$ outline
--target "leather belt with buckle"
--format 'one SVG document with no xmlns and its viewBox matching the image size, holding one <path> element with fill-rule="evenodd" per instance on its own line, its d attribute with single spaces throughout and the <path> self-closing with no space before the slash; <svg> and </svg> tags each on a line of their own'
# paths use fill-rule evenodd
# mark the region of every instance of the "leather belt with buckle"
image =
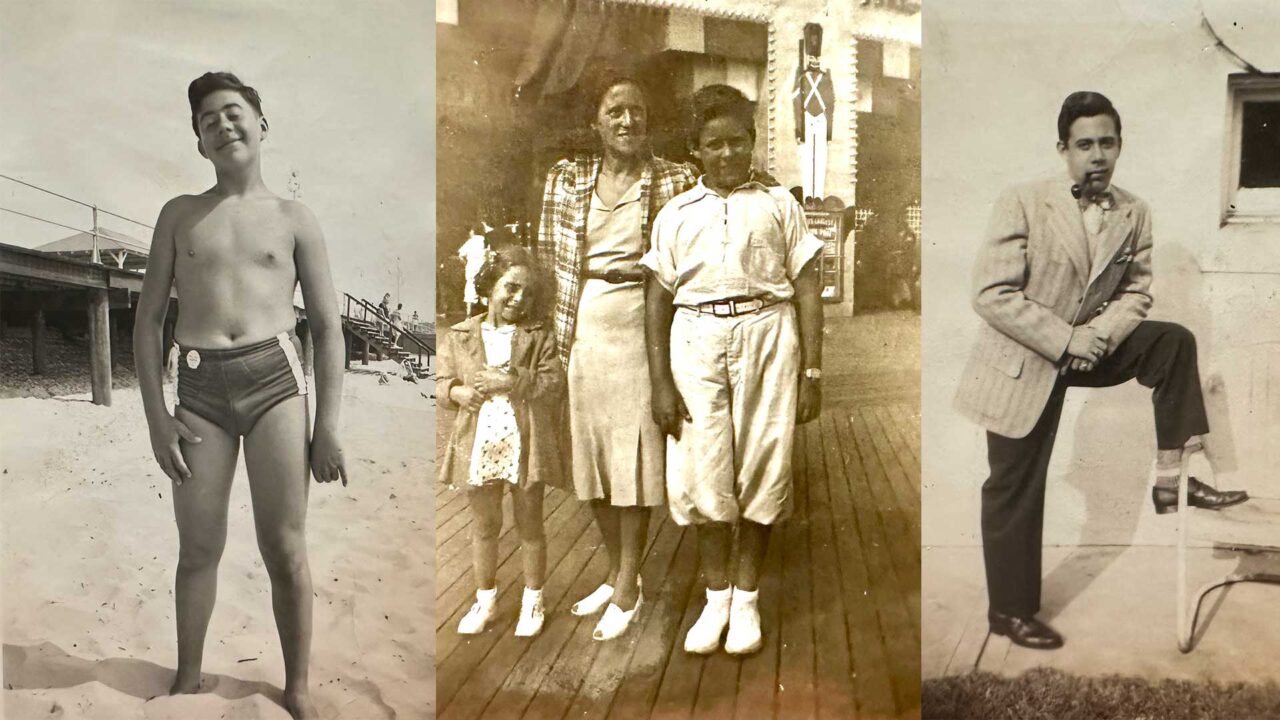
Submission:
<svg viewBox="0 0 1280 720">
<path fill-rule="evenodd" d="M 752 298 L 748 299 L 735 299 L 699 304 L 691 308 L 702 314 L 709 314 L 721 317 L 736 317 L 742 315 L 754 313 L 783 301 L 773 298 Z"/>
</svg>

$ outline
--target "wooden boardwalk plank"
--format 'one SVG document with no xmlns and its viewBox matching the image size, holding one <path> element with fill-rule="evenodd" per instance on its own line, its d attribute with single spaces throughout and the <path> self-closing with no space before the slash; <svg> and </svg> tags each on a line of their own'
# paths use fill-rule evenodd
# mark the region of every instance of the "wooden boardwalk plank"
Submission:
<svg viewBox="0 0 1280 720">
<path fill-rule="evenodd" d="M 455 622 L 461 617 L 451 619 L 451 615 L 461 607 L 463 614 L 474 599 L 475 583 L 471 576 L 472 562 L 470 534 L 469 529 L 446 549 L 447 559 L 437 565 L 437 615 L 438 629 L 444 628 L 449 622 Z M 503 502 L 504 525 L 499 537 L 498 552 L 498 566 L 500 583 L 504 572 L 512 571 L 511 563 L 514 559 L 516 571 L 519 563 L 517 552 L 520 542 L 512 518 L 512 506 L 509 495 Z M 547 530 L 549 542 L 562 520 L 573 513 L 575 508 L 562 491 L 555 491 L 544 500 L 544 526 Z"/>
<path fill-rule="evenodd" d="M 645 576 L 658 583 L 656 590 L 651 590 L 653 601 L 647 618 L 642 618 L 643 624 L 632 632 L 638 632 L 638 641 L 625 677 L 615 694 L 609 716 L 623 720 L 628 718 L 649 716 L 657 700 L 659 689 L 673 653 L 683 653 L 683 636 L 679 622 L 688 606 L 697 602 L 692 592 L 698 584 L 696 536 L 694 530 L 680 528 L 667 516 L 663 522 L 664 530 L 646 562 Z"/>
<path fill-rule="evenodd" d="M 916 526 L 918 536 L 920 493 L 918 473 L 908 473 L 907 468 L 911 457 L 908 452 L 905 456 L 907 462 L 903 461 L 904 457 L 894 445 L 887 433 L 879 415 L 872 409 L 864 408 L 859 411 L 858 415 L 862 420 L 867 432 L 867 436 L 878 457 L 896 497 L 896 505 L 908 513 L 908 522 Z"/>
<path fill-rule="evenodd" d="M 496 641 L 467 676 L 447 706 L 441 705 L 441 719 L 468 720 L 493 714 L 484 711 L 496 693 L 537 642 L 555 638 L 556 633 L 544 624 L 544 631 L 532 639 L 514 637 L 514 621 L 499 623 L 502 633 L 493 633 Z M 551 620 L 555 618 L 554 609 L 562 605 L 575 579 L 580 578 L 594 551 L 584 542 L 571 543 L 568 551 L 554 567 L 549 564 L 547 578 L 544 584 L 544 609 Z M 452 666 L 460 665 L 460 653 L 454 653 Z M 520 697 L 508 697 L 515 704 L 523 704 Z M 522 673 L 537 670 L 530 668 L 521 668 Z M 529 690 L 525 700 L 533 694 Z"/>
<path fill-rule="evenodd" d="M 499 566 L 499 621 L 481 636 L 461 638 L 455 624 L 471 603 L 469 516 L 461 491 L 437 493 L 437 537 L 439 545 L 437 706 L 443 718 L 601 719 L 606 718 L 706 718 L 919 717 L 919 619 L 918 503 L 918 412 L 900 396 L 871 405 L 832 404 L 817 421 L 799 430 L 793 459 L 796 482 L 795 513 L 775 530 L 762 577 L 761 608 L 766 643 L 760 652 L 743 660 L 718 653 L 705 659 L 683 653 L 683 637 L 704 606 L 704 583 L 699 579 L 696 531 L 677 527 L 663 510 L 656 511 L 642 571 L 646 580 L 646 607 L 629 635 L 611 643 L 597 643 L 589 637 L 599 616 L 576 618 L 567 611 L 572 602 L 594 589 L 606 573 L 607 559 L 588 507 L 564 492 L 549 492 L 544 510 L 548 535 L 547 624 L 538 638 L 517 640 L 512 634 L 523 583 L 514 528 L 504 525 Z"/>
<path fill-rule="evenodd" d="M 437 636 L 438 687 L 458 688 L 466 675 L 492 646 L 502 632 L 508 632 L 507 627 L 513 628 L 518 611 L 523 585 L 521 560 L 518 552 L 514 550 L 498 565 L 496 585 L 499 592 L 495 616 L 501 619 L 492 624 L 485 633 L 467 638 L 456 633 L 457 624 L 473 602 L 474 587 L 461 582 L 452 594 L 438 602 L 438 611 L 447 618 Z M 565 503 L 546 521 L 547 567 L 554 568 L 579 539 L 589 523 L 589 517 L 574 512 L 573 504 Z M 453 662 L 450 656 L 456 648 L 465 652 L 458 662 Z M 443 709 L 449 700 L 442 695 L 438 695 L 438 708 Z"/>
<path fill-rule="evenodd" d="M 764 642 L 761 651 L 741 661 L 734 715 L 738 720 L 755 720 L 762 716 L 773 718 L 776 712 L 779 662 L 781 652 L 783 620 L 782 611 L 782 557 L 787 525 L 794 521 L 794 517 L 774 529 L 768 551 L 762 569 L 760 584 L 759 602 Z"/>
<path fill-rule="evenodd" d="M 842 438 L 834 419 L 823 418 L 824 430 L 834 442 L 844 441 L 843 453 L 837 457 L 845 467 L 844 488 L 836 488 L 833 502 L 852 509 L 856 533 L 840 535 L 848 544 L 840 549 L 846 557 L 862 556 L 867 577 L 845 591 L 849 597 L 858 597 L 858 585 L 875 610 L 875 621 L 879 628 L 879 636 L 865 638 L 872 646 L 883 644 L 886 664 L 858 665 L 859 678 L 869 669 L 880 668 L 878 675 L 893 688 L 893 704 L 887 707 L 866 706 L 867 714 L 883 716 L 908 709 L 913 702 L 918 706 L 919 668 L 920 650 L 918 612 L 913 623 L 906 609 L 912 587 L 918 596 L 919 573 L 904 579 L 895 567 L 891 556 L 892 548 L 880 519 L 885 507 L 868 480 L 868 468 L 846 430 Z M 839 497 L 845 492 L 850 493 L 847 502 Z M 879 696 L 859 694 L 873 700 Z M 885 488 L 880 488 L 879 496 L 885 495 Z M 851 639 L 856 648 L 861 644 Z M 862 569 L 855 562 L 854 569 Z"/>
<path fill-rule="evenodd" d="M 815 716 L 816 709 L 814 616 L 812 598 L 809 494 L 806 490 L 813 481 L 807 451 L 807 433 L 797 432 L 793 457 L 795 490 L 795 504 L 793 516 L 782 529 L 783 585 L 780 600 L 780 630 L 781 642 L 777 680 L 778 718 L 806 720 Z"/>
<path fill-rule="evenodd" d="M 813 542 L 815 635 L 818 639 L 817 655 L 823 670 L 818 676 L 818 717 L 858 717 L 858 705 L 892 711 L 893 705 L 888 682 L 882 682 L 884 670 L 878 628 L 865 608 L 865 593 L 869 580 L 863 557 L 864 547 L 850 540 L 858 536 L 837 435 L 833 430 L 834 413 L 827 413 L 806 428 L 810 441 L 810 450 L 817 473 L 810 471 L 809 502 L 815 527 Z"/>
<path fill-rule="evenodd" d="M 921 460 L 921 423 L 920 408 L 918 404 L 910 406 L 904 405 L 895 405 L 890 414 L 898 430 L 899 435 L 904 439 L 915 460 L 914 467 L 919 471 Z"/>
<path fill-rule="evenodd" d="M 920 553 L 918 520 L 919 512 L 901 504 L 890 483 L 883 463 L 873 446 L 868 427 L 863 423 L 842 419 L 837 424 L 837 430 L 848 452 L 858 454 L 857 460 L 874 506 L 901 597 L 908 605 L 908 618 L 919 618 Z M 920 625 L 917 621 L 906 628 L 919 644 Z"/>
<path fill-rule="evenodd" d="M 661 637 L 661 626 L 652 625 L 656 615 L 660 624 L 668 613 L 663 613 L 664 591 L 674 559 L 685 533 L 671 521 L 664 508 L 654 524 L 658 526 L 642 560 L 641 573 L 647 587 L 645 606 L 634 621 L 635 626 L 623 637 L 604 643 L 589 638 L 600 615 L 593 615 L 583 633 L 585 641 L 597 646 L 595 661 L 586 673 L 566 716 L 583 720 L 603 719 L 611 714 L 621 717 L 636 717 L 648 711 L 647 706 L 642 709 L 615 707 L 619 699 L 617 693 L 629 673 L 643 671 L 646 664 L 654 671 L 660 671 L 662 664 L 659 658 L 646 658 L 637 664 L 637 652 L 646 634 Z"/>
<path fill-rule="evenodd" d="M 913 446 L 903 432 L 895 414 L 909 415 L 914 411 L 908 406 L 899 404 L 890 406 L 877 406 L 869 408 L 875 415 L 880 425 L 894 450 L 895 456 L 899 458 L 902 466 L 909 476 L 915 478 L 919 477 L 920 460 L 918 452 L 918 433 L 914 433 L 916 445 Z M 918 410 L 915 410 L 916 418 L 914 422 L 918 423 Z M 917 496 L 919 493 L 919 488 L 917 483 Z"/>
<path fill-rule="evenodd" d="M 855 716 L 855 692 L 851 686 L 855 668 L 844 609 L 846 594 L 850 603 L 857 605 L 857 597 L 849 593 L 842 580 L 849 557 L 840 558 L 837 548 L 837 521 L 829 489 L 832 472 L 838 473 L 838 465 L 828 464 L 826 443 L 835 440 L 825 435 L 818 421 L 804 426 L 809 473 L 806 488 L 810 513 L 810 541 L 816 665 L 815 681 L 818 699 L 816 717 L 848 719 Z M 874 671 L 869 667 L 858 667 L 864 676 L 874 676 Z M 841 527 L 839 532 L 847 534 L 849 529 Z"/>
</svg>

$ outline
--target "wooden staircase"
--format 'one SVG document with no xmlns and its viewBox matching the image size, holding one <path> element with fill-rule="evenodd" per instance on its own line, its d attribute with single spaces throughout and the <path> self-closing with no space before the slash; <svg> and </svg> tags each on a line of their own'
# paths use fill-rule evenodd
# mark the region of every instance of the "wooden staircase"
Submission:
<svg viewBox="0 0 1280 720">
<path fill-rule="evenodd" d="M 415 379 L 431 378 L 430 361 L 435 352 L 434 343 L 394 323 L 375 306 L 368 302 L 344 293 L 344 304 L 342 316 L 344 335 L 346 342 L 346 367 L 349 368 L 358 344 L 363 346 L 362 364 L 368 364 L 370 354 L 392 359 L 407 370 Z M 396 342 L 392 341 L 394 331 Z"/>
</svg>

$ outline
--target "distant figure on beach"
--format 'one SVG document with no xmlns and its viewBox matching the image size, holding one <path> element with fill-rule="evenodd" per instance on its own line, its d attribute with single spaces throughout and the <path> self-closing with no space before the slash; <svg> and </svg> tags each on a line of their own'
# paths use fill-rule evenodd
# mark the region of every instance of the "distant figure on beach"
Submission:
<svg viewBox="0 0 1280 720">
<path fill-rule="evenodd" d="M 477 587 L 476 600 L 457 628 L 462 635 L 482 633 L 494 618 L 497 594 L 496 573 L 504 487 L 511 491 L 525 584 L 515 636 L 532 637 L 541 631 L 545 615 L 542 592 L 546 571 L 546 543 L 542 513 L 545 484 L 563 484 L 557 414 L 566 383 L 552 328 L 542 322 L 550 297 L 531 252 L 517 246 L 496 251 L 484 264 L 476 278 L 477 290 L 489 297 L 488 312 L 452 326 L 440 350 L 437 394 L 443 407 L 456 411 L 453 430 L 445 449 L 440 480 L 449 486 L 465 486 L 472 515 L 473 570 Z"/>
<path fill-rule="evenodd" d="M 464 300 L 468 317 L 476 313 L 480 302 L 480 296 L 476 288 L 475 279 L 481 267 L 484 263 L 488 246 L 485 239 L 486 227 L 483 223 L 477 223 L 470 228 L 470 233 L 468 238 L 459 249 L 458 256 L 464 263 L 464 275 L 465 279 Z"/>
<path fill-rule="evenodd" d="M 394 346 L 398 345 L 400 334 L 399 326 L 402 321 L 402 313 L 403 305 L 401 302 L 389 315 L 392 325 L 390 332 L 392 344 Z"/>
<path fill-rule="evenodd" d="M 165 204 L 157 221 L 137 313 L 134 346 L 142 397 L 156 460 L 171 479 L 180 544 L 175 591 L 179 667 L 170 694 L 199 692 L 204 640 L 215 601 L 218 563 L 226 541 L 228 502 L 242 437 L 259 547 L 271 582 L 273 607 L 285 664 L 284 705 L 294 719 L 319 717 L 309 695 L 308 677 L 313 595 L 304 535 L 310 473 L 321 483 L 347 479 L 338 433 L 343 364 L 342 332 L 322 233 L 313 214 L 301 203 L 280 198 L 265 187 L 261 174 L 260 146 L 269 133 L 258 93 L 230 73 L 207 73 L 189 84 L 188 97 L 200 154 L 213 164 L 217 183 L 201 194 L 179 196 Z M 166 407 L 161 383 L 162 333 L 170 291 L 176 285 L 182 306 L 174 334 L 180 350 L 176 406 L 172 416 Z M 295 326 L 294 289 L 300 283 L 315 344 L 315 429 L 308 428 L 307 388 Z"/>
</svg>

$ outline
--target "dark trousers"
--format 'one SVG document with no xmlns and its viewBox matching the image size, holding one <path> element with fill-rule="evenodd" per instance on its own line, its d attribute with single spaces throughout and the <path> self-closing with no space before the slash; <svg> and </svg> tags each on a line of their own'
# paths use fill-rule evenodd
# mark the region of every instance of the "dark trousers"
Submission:
<svg viewBox="0 0 1280 720">
<path fill-rule="evenodd" d="M 1200 384 L 1195 338 L 1186 328 L 1174 323 L 1143 321 L 1117 349 L 1090 372 L 1069 371 L 1060 377 L 1036 425 L 1026 437 L 1014 439 L 987 432 L 990 475 L 983 486 L 981 520 L 990 611 L 1021 617 L 1032 617 L 1040 608 L 1042 538 L 1046 479 L 1066 390 L 1070 387 L 1112 387 L 1136 378 L 1141 385 L 1152 388 L 1157 442 L 1159 449 L 1180 449 L 1190 437 L 1209 432 Z"/>
</svg>

